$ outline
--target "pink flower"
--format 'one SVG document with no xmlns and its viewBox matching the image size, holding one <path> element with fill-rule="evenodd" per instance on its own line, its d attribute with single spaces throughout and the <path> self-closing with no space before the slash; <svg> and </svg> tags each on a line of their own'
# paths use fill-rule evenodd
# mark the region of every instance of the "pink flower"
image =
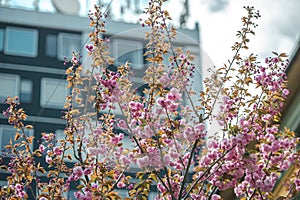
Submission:
<svg viewBox="0 0 300 200">
<path fill-rule="evenodd" d="M 149 164 L 149 158 L 146 156 L 145 156 L 141 158 L 137 158 L 137 163 L 140 168 L 143 168 L 148 166 Z"/>
<path fill-rule="evenodd" d="M 213 194 L 211 198 L 213 200 L 220 200 L 221 198 L 219 195 L 215 194 Z"/>
<path fill-rule="evenodd" d="M 15 189 L 19 191 L 23 190 L 23 186 L 20 184 L 18 182 L 15 186 Z"/>
<path fill-rule="evenodd" d="M 172 88 L 169 93 L 168 95 L 167 93 L 167 99 L 175 101 L 180 99 L 181 98 L 181 94 L 180 94 L 178 89 L 176 88 Z"/>
<path fill-rule="evenodd" d="M 74 192 L 74 197 L 80 200 L 81 200 L 85 199 L 85 195 L 79 191 L 75 191 L 77 192 Z"/>
<path fill-rule="evenodd" d="M 164 72 L 163 74 L 158 81 L 159 82 L 164 86 L 165 85 L 169 83 L 170 81 L 170 79 L 168 73 Z"/>
<path fill-rule="evenodd" d="M 41 144 L 39 147 L 40 152 L 43 153 L 45 150 L 45 146 Z"/>
<path fill-rule="evenodd" d="M 195 125 L 194 130 L 195 128 L 195 131 L 202 133 L 205 131 L 205 124 L 204 123 L 200 123 L 200 124 Z"/>
<path fill-rule="evenodd" d="M 86 51 L 92 52 L 93 50 L 93 45 L 88 44 L 84 47 L 88 50 Z"/>
<path fill-rule="evenodd" d="M 131 184 L 127 186 L 127 189 L 130 190 L 134 188 L 134 186 L 135 185 Z"/>
<path fill-rule="evenodd" d="M 48 164 L 52 163 L 52 158 L 48 155 L 46 155 L 45 160 Z"/>
<path fill-rule="evenodd" d="M 83 170 L 84 175 L 88 175 L 91 174 L 92 171 L 90 167 L 89 168 L 85 168 L 84 172 Z"/>
<path fill-rule="evenodd" d="M 152 129 L 151 131 L 151 127 L 148 125 L 147 124 L 144 128 L 144 133 L 147 138 L 149 138 L 153 136 L 154 135 Z"/>
<path fill-rule="evenodd" d="M 118 134 L 120 135 L 115 135 L 115 136 L 111 138 L 113 139 L 111 139 L 113 144 L 116 145 L 124 138 L 124 134 L 122 133 Z"/>
<path fill-rule="evenodd" d="M 265 122 L 269 122 L 271 120 L 272 116 L 269 114 L 265 114 L 262 118 L 263 121 Z"/>
<path fill-rule="evenodd" d="M 279 61 L 280 60 L 276 57 L 271 60 L 275 63 L 278 63 Z"/>
<path fill-rule="evenodd" d="M 75 166 L 77 167 L 73 168 L 73 174 L 78 177 L 80 177 L 84 174 L 82 169 L 81 166 Z"/>
<path fill-rule="evenodd" d="M 54 154 L 58 156 L 62 154 L 63 151 L 59 148 L 61 147 L 57 147 L 57 146 L 53 148 L 53 150 Z"/>
<path fill-rule="evenodd" d="M 285 97 L 286 96 L 289 94 L 289 90 L 287 89 L 283 89 L 282 93 Z"/>
<path fill-rule="evenodd" d="M 157 186 L 158 190 L 162 193 L 165 193 L 167 191 L 164 186 L 160 183 L 158 183 Z"/>
<path fill-rule="evenodd" d="M 105 145 L 101 144 L 101 145 L 98 146 L 100 147 L 90 147 L 87 149 L 89 154 L 92 156 L 98 156 L 100 154 L 105 154 L 107 151 L 107 147 Z"/>
<path fill-rule="evenodd" d="M 120 157 L 120 161 L 122 165 L 123 163 L 123 166 L 127 166 L 131 163 L 130 159 L 126 156 L 125 155 L 121 155 Z"/>
<path fill-rule="evenodd" d="M 125 121 L 124 120 L 120 120 L 118 124 L 119 127 L 123 129 L 127 129 L 127 125 Z"/>
<path fill-rule="evenodd" d="M 119 188 L 123 188 L 126 187 L 126 184 L 120 181 L 120 182 L 117 183 L 117 187 Z"/>
<path fill-rule="evenodd" d="M 296 179 L 294 183 L 295 183 L 296 187 L 296 190 L 300 191 L 300 179 Z"/>
</svg>

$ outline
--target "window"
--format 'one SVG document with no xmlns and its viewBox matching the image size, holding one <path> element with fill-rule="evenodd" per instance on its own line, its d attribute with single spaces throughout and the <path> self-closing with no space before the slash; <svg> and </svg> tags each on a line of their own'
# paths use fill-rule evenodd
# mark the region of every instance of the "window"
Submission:
<svg viewBox="0 0 300 200">
<path fill-rule="evenodd" d="M 18 96 L 19 94 L 19 83 L 20 79 L 18 75 L 10 74 L 4 74 L 0 73 L 0 102 L 3 103 L 5 99 L 9 96 L 11 97 Z"/>
<path fill-rule="evenodd" d="M 69 189 L 71 190 L 67 191 L 67 195 L 64 196 L 68 198 L 66 199 L 75 199 L 74 193 L 78 190 L 76 189 Z"/>
<path fill-rule="evenodd" d="M 63 33 L 59 33 L 58 36 L 58 59 L 63 60 L 65 56 L 67 59 L 71 59 L 72 57 L 72 52 L 76 52 L 80 51 L 81 45 L 81 35 L 75 34 Z"/>
<path fill-rule="evenodd" d="M 47 35 L 46 38 L 46 47 L 45 52 L 46 56 L 53 57 L 55 58 L 57 55 L 57 36 L 55 35 Z"/>
<path fill-rule="evenodd" d="M 124 134 L 124 137 L 122 141 L 123 142 L 123 146 L 121 146 L 125 149 L 129 149 L 130 151 L 134 149 L 136 146 L 136 145 L 133 139 L 128 134 Z M 135 171 L 135 169 L 138 169 L 138 165 L 136 165 L 136 164 L 132 162 L 132 163 L 129 164 L 129 171 L 131 170 Z"/>
<path fill-rule="evenodd" d="M 156 192 L 149 192 L 148 199 L 155 199 L 155 197 L 156 197 L 158 193 Z"/>
<path fill-rule="evenodd" d="M 143 67 L 143 42 L 124 40 L 119 39 L 115 39 L 112 41 L 113 49 L 113 57 L 117 58 L 116 60 L 117 64 L 123 64 L 127 62 L 131 63 L 131 66 L 136 69 L 142 69 Z"/>
<path fill-rule="evenodd" d="M 4 37 L 4 30 L 2 29 L 0 29 L 0 51 L 3 51 L 3 47 L 4 43 L 3 45 Z"/>
<path fill-rule="evenodd" d="M 5 180 L 0 180 L 0 187 L 7 186 L 7 181 Z"/>
<path fill-rule="evenodd" d="M 32 94 L 33 84 L 31 80 L 22 79 L 21 81 L 20 88 L 20 99 L 21 103 L 28 103 L 32 102 Z"/>
<path fill-rule="evenodd" d="M 55 145 L 57 146 L 61 146 L 60 145 L 59 141 L 61 140 L 65 140 L 65 136 L 66 136 L 64 132 L 64 130 L 61 130 L 59 129 L 55 131 L 56 140 L 59 142 Z M 71 155 L 72 159 L 73 160 L 67 159 L 69 158 L 64 158 L 64 161 L 71 162 L 71 161 L 75 161 L 74 152 L 72 148 L 67 150 L 66 150 L 64 155 L 67 156 L 69 154 Z M 70 146 L 73 147 L 71 143 L 67 142 L 66 147 Z M 75 149 L 78 149 L 78 146 L 75 142 Z"/>
<path fill-rule="evenodd" d="M 10 125 L 0 125 L 0 144 L 1 150 L 4 150 L 4 146 L 9 145 L 11 139 L 13 142 L 13 144 L 15 144 L 14 137 L 17 130 L 12 126 Z M 27 137 L 35 135 L 34 134 L 34 130 L 32 129 L 30 130 L 26 129 L 25 132 L 25 134 Z M 25 146 L 19 148 L 25 150 Z M 31 147 L 31 151 L 33 147 L 33 144 L 31 144 L 30 149 Z M 22 140 L 21 138 L 20 140 Z"/>
<path fill-rule="evenodd" d="M 44 78 L 42 78 L 41 83 L 41 97 L 40 102 L 41 106 L 49 108 L 63 109 L 68 93 L 68 89 L 66 89 L 67 84 L 64 79 Z"/>
<path fill-rule="evenodd" d="M 168 54 L 164 54 L 163 57 L 162 65 L 163 64 L 166 66 L 171 66 L 171 63 L 172 61 L 173 63 L 173 59 L 172 58 L 171 62 L 169 61 L 170 57 L 174 58 L 172 57 L 174 57 L 173 54 L 171 47 L 168 51 Z M 176 53 L 178 48 L 182 49 L 182 47 L 180 46 L 173 46 L 173 50 L 174 50 L 176 54 L 178 53 Z"/>
<path fill-rule="evenodd" d="M 122 115 L 122 112 L 118 104 L 117 103 L 113 103 L 113 106 L 115 106 L 115 109 L 113 109 L 107 108 L 102 111 L 102 112 L 107 113 L 113 114 L 116 115 Z"/>
<path fill-rule="evenodd" d="M 129 198 L 130 197 L 128 193 L 128 190 L 124 189 L 117 189 L 114 191 L 118 192 L 119 196 L 122 197 L 123 200 L 125 197 Z"/>
<path fill-rule="evenodd" d="M 36 57 L 37 55 L 38 39 L 38 31 L 33 29 L 29 29 L 12 27 L 8 27 L 6 28 L 5 37 L 5 41 L 4 50 L 6 54 L 11 55 L 15 55 L 31 57 Z"/>
</svg>

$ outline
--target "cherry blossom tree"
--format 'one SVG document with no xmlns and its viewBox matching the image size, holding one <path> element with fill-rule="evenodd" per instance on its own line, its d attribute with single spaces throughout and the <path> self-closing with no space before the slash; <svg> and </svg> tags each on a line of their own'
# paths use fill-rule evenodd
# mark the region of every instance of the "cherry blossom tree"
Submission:
<svg viewBox="0 0 300 200">
<path fill-rule="evenodd" d="M 299 152 L 295 149 L 299 141 L 289 129 L 279 130 L 281 110 L 288 93 L 285 71 L 288 64 L 287 55 L 274 53 L 263 62 L 254 54 L 248 52 L 249 37 L 254 34 L 257 19 L 261 15 L 252 7 L 245 7 L 246 16 L 242 17 L 242 28 L 237 33 L 237 41 L 232 47 L 233 57 L 222 67 L 211 72 L 211 76 L 204 80 L 205 88 L 198 93 L 192 90 L 195 67 L 191 53 L 173 46 L 173 41 L 176 37 L 176 28 L 167 25 L 171 19 L 167 10 L 163 9 L 164 0 L 151 0 L 144 12 L 147 17 L 142 22 L 142 26 L 150 28 L 145 37 L 147 51 L 144 55 L 148 62 L 143 81 L 147 86 L 141 95 L 137 94 L 131 80 L 132 72 L 130 63 L 119 65 L 115 71 L 108 67 L 115 63 L 108 50 L 108 40 L 101 37 L 105 30 L 106 13 L 96 6 L 94 12 L 89 15 L 93 29 L 89 36 L 90 42 L 86 47 L 93 62 L 86 76 L 82 76 L 83 68 L 80 63 L 80 56 L 75 53 L 66 72 L 68 85 L 71 93 L 66 100 L 64 118 L 66 122 L 63 140 L 57 140 L 54 133 L 42 133 L 42 141 L 38 149 L 29 148 L 35 138 L 26 136 L 25 130 L 34 128 L 30 125 L 25 125 L 26 113 L 20 106 L 17 97 L 7 99 L 8 108 L 3 112 L 9 123 L 14 125 L 17 130 L 14 141 L 6 147 L 11 157 L 9 164 L 1 168 L 9 172 L 8 185 L 0 189 L 0 196 L 4 199 L 27 199 L 30 192 L 37 199 L 65 199 L 64 194 L 74 184 L 78 186 L 74 196 L 78 199 L 86 200 L 93 199 L 122 199 L 116 189 L 121 188 L 126 189 L 131 199 L 147 199 L 151 188 L 155 187 L 157 200 L 163 199 L 174 200 L 180 199 L 215 200 L 222 199 L 221 192 L 231 188 L 237 197 L 244 199 L 273 199 L 272 191 L 281 174 L 292 164 L 299 167 Z M 291 190 L 300 190 L 300 175 L 298 169 L 296 175 L 287 183 Z M 209 126 L 216 120 L 221 128 L 217 134 L 209 133 Z M 128 174 L 133 165 L 139 169 L 134 178 Z M 44 158 L 47 166 L 42 166 L 37 160 L 38 156 Z M 117 117 L 113 113 L 118 108 L 123 116 Z M 40 179 L 42 174 L 47 175 L 47 182 Z M 290 191 L 289 196 L 281 198 L 291 199 L 294 193 Z M 125 137 L 129 138 L 130 147 L 126 144 Z M 162 61 L 169 55 L 168 64 Z M 67 164 L 72 159 L 76 160 L 75 164 Z"/>
</svg>

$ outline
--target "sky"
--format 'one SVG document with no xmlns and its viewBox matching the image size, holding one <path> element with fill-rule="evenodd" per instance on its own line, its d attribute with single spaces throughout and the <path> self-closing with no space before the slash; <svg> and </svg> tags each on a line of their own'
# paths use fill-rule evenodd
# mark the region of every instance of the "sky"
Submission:
<svg viewBox="0 0 300 200">
<path fill-rule="evenodd" d="M 247 54 L 252 53 L 257 54 L 262 59 L 267 56 L 270 56 L 272 51 L 278 52 L 280 53 L 285 52 L 290 55 L 292 54 L 300 40 L 300 0 L 190 0 L 190 10 L 191 16 L 189 22 L 189 26 L 191 26 L 197 21 L 200 25 L 201 48 L 209 57 L 215 65 L 220 66 L 227 60 L 232 57 L 232 53 L 229 49 L 236 40 L 236 31 L 240 29 L 242 24 L 240 19 L 246 12 L 243 6 L 253 6 L 260 11 L 262 17 L 257 20 L 258 26 L 255 31 L 256 33 L 255 37 L 250 37 L 249 53 L 245 52 Z M 177 3 L 184 0 L 170 0 L 168 8 L 176 21 L 176 14 L 180 8 L 180 4 Z"/>
</svg>

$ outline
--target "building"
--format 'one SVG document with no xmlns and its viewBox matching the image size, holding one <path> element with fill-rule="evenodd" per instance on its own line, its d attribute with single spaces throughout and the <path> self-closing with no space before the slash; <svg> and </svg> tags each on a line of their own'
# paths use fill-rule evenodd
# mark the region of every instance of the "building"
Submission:
<svg viewBox="0 0 300 200">
<path fill-rule="evenodd" d="M 295 132 L 297 137 L 300 137 L 300 116 L 299 118 L 300 110 L 300 84 L 299 80 L 300 68 L 300 40 L 299 40 L 295 49 L 294 53 L 292 54 L 290 63 L 286 71 L 288 79 L 288 89 L 291 91 L 285 103 L 282 113 L 282 119 L 281 126 L 282 128 L 286 127 L 291 129 L 291 131 Z M 293 175 L 298 169 L 295 165 L 291 165 L 291 166 L 281 177 L 276 186 L 274 190 L 274 196 L 287 196 L 289 188 L 284 185 L 284 181 L 291 179 Z M 296 199 L 300 199 L 300 193 L 298 192 Z"/>
<path fill-rule="evenodd" d="M 34 125 L 34 129 L 27 134 L 35 136 L 33 147 L 34 149 L 38 148 L 39 142 L 42 132 L 50 133 L 51 132 L 55 133 L 58 139 L 63 137 L 63 131 L 66 123 L 62 118 L 62 111 L 68 91 L 64 80 L 66 67 L 64 64 L 64 57 L 70 58 L 72 51 L 82 52 L 83 58 L 83 64 L 87 67 L 88 61 L 84 47 L 87 41 L 90 30 L 88 17 L 83 17 L 59 13 L 39 12 L 34 9 L 30 10 L 18 9 L 0 5 L 0 101 L 2 102 L 8 96 L 18 96 L 22 105 L 28 116 L 28 123 Z M 119 21 L 107 20 L 107 31 L 106 36 L 111 38 L 111 52 L 113 57 L 117 57 L 119 63 L 128 60 L 134 64 L 134 69 L 136 73 L 134 80 L 137 87 L 142 86 L 141 77 L 143 73 L 145 60 L 143 54 L 145 44 L 144 39 L 144 31 L 139 24 L 130 23 Z M 197 25 L 194 30 L 182 29 L 178 30 L 178 38 L 174 44 L 176 46 L 180 46 L 186 49 L 190 49 L 192 54 L 196 55 L 199 63 L 200 50 L 199 47 L 199 31 Z M 13 127 L 8 124 L 3 114 L 0 114 L 0 147 L 1 149 L 8 144 L 15 131 Z M 0 185 L 6 184 L 6 174 L 0 170 Z M 6 105 L 0 102 L 0 110 L 6 110 Z M 195 79 L 201 80 L 196 75 Z"/>
</svg>

